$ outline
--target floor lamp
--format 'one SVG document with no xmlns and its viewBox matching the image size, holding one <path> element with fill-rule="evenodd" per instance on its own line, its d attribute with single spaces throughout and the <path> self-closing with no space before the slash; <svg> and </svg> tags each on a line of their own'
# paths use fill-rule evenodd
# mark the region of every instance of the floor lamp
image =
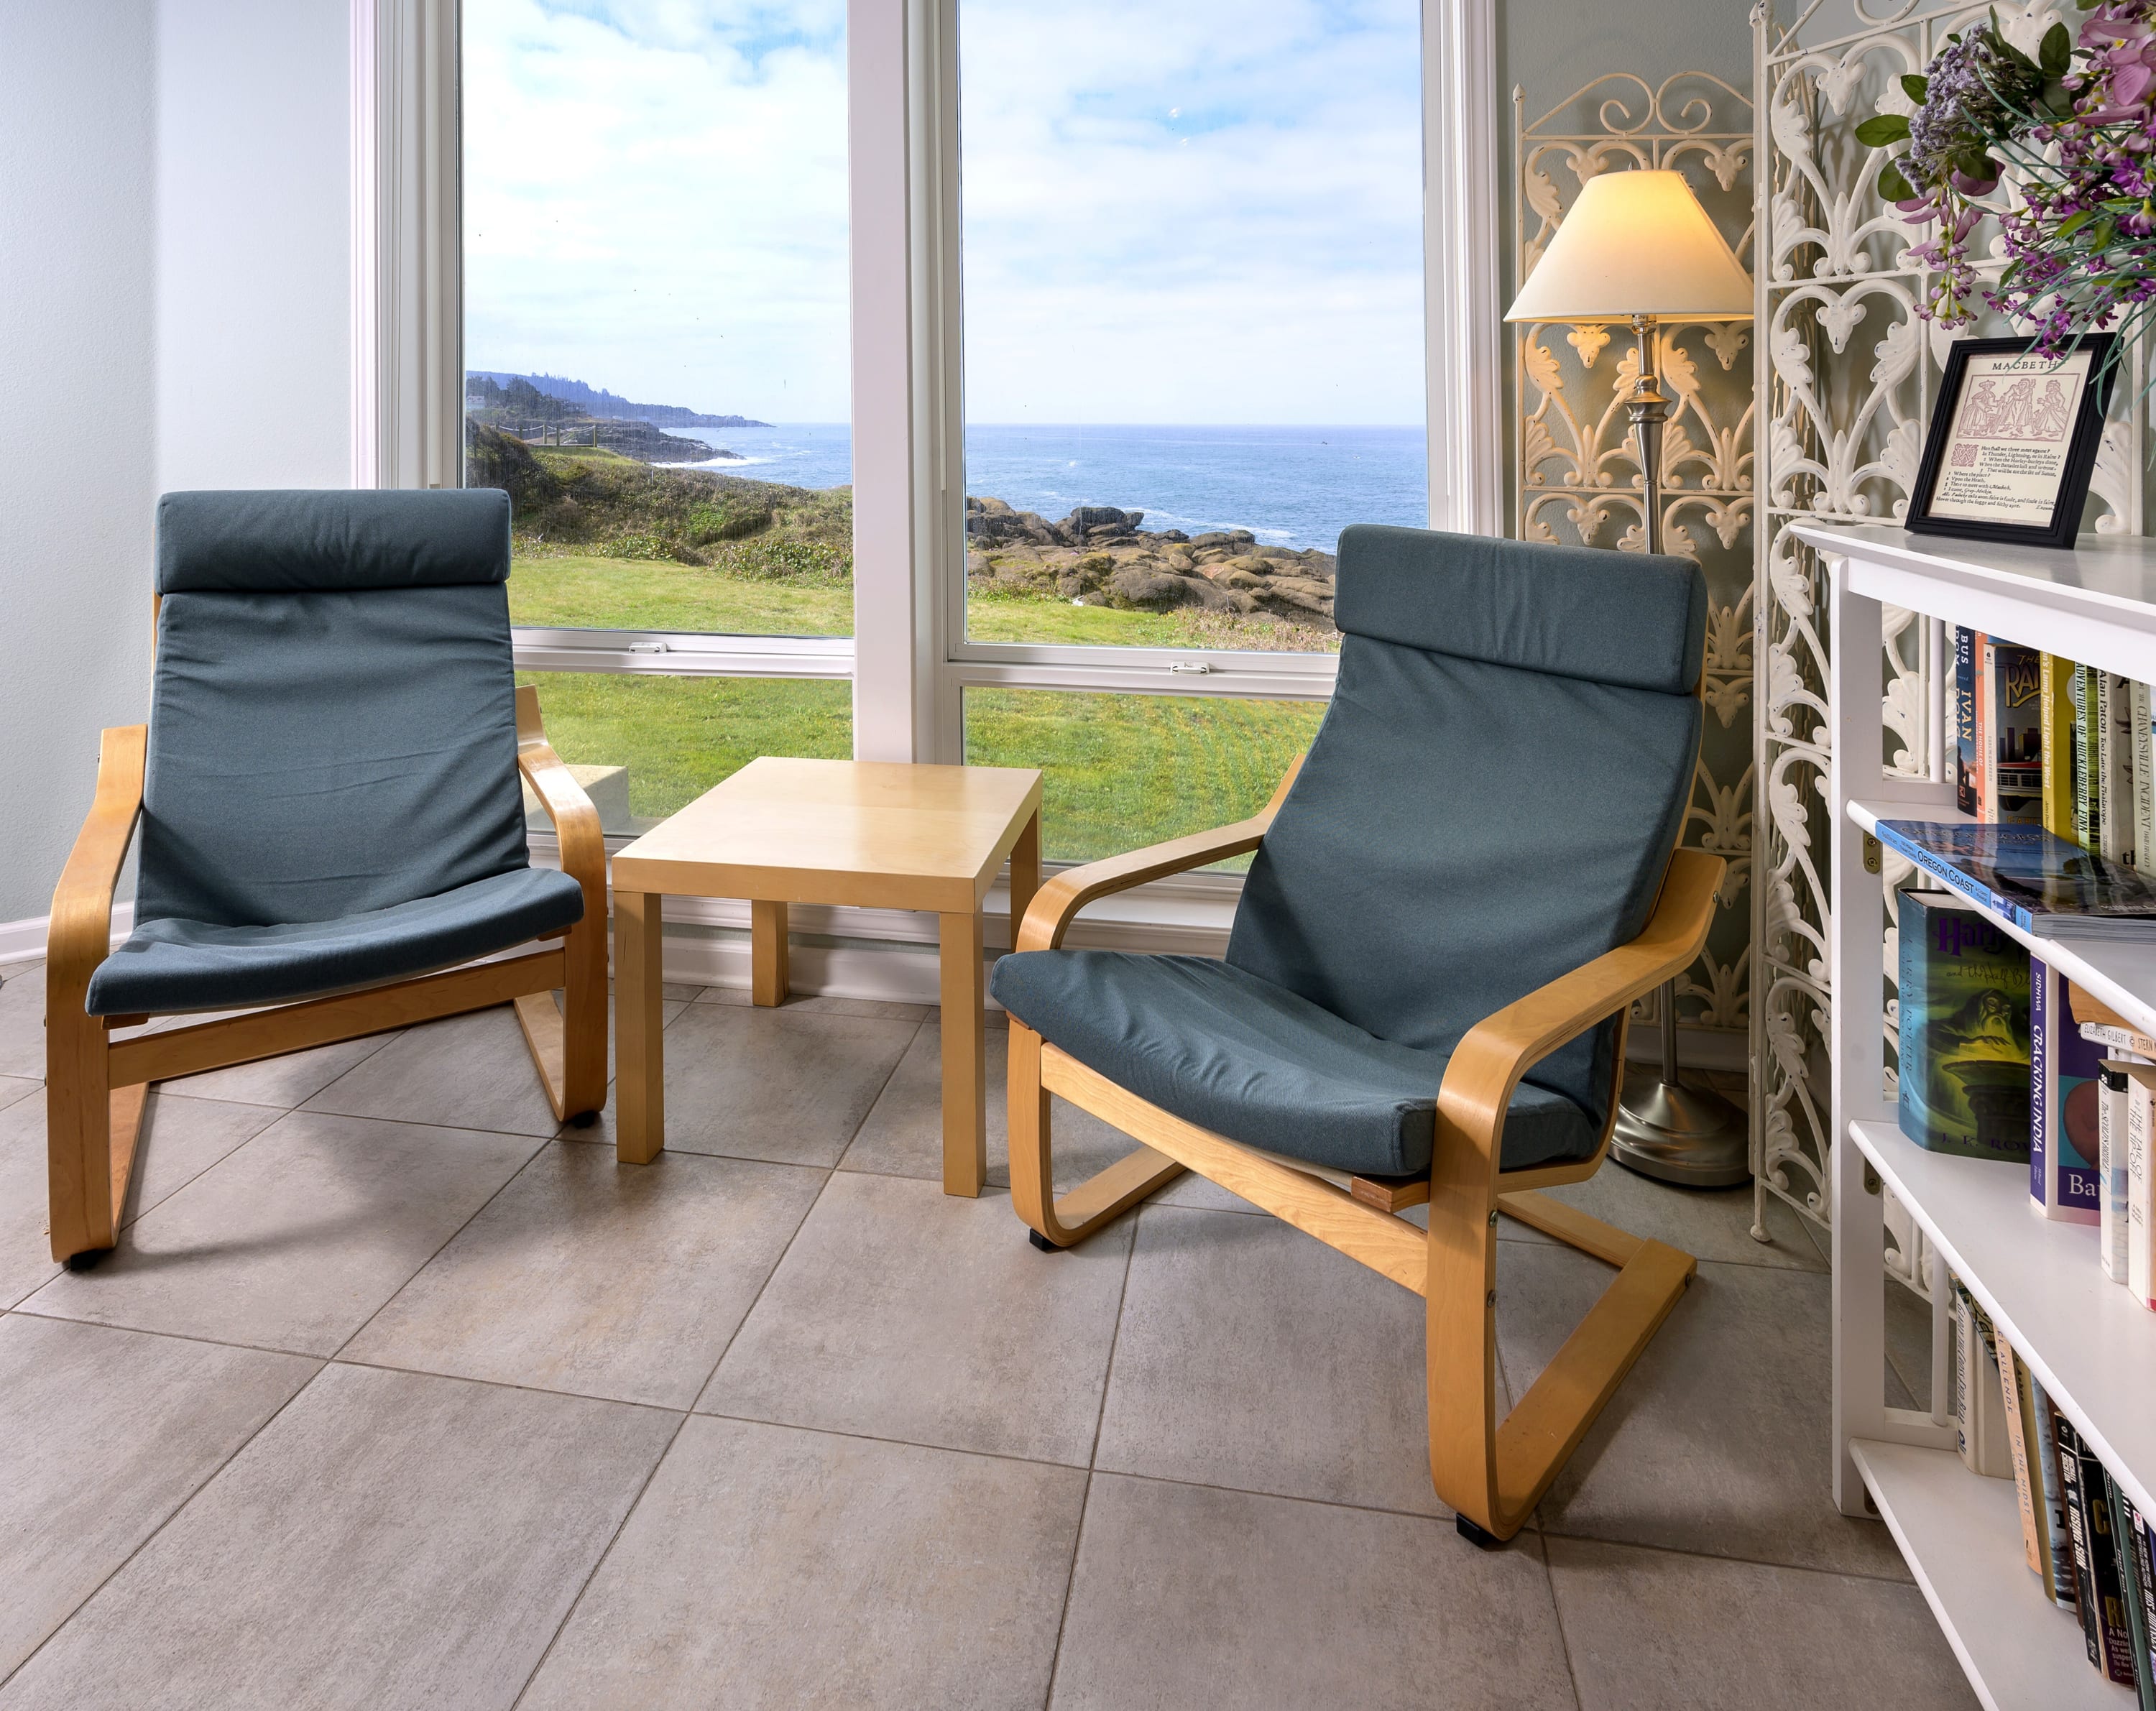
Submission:
<svg viewBox="0 0 2156 1711">
<path fill-rule="evenodd" d="M 1661 431 L 1671 403 L 1656 373 L 1657 321 L 1750 319 L 1753 285 L 1679 172 L 1667 170 L 1619 170 L 1590 177 L 1543 254 L 1506 317 L 1509 322 L 1626 323 L 1638 342 L 1639 372 L 1625 402 L 1642 471 L 1645 551 L 1661 551 Z M 1690 1187 L 1720 1187 L 1742 1182 L 1750 1175 L 1748 1128 L 1743 1114 L 1718 1092 L 1680 1084 L 1677 1061 L 1675 981 L 1660 988 L 1661 1060 L 1658 1068 L 1626 1067 L 1611 1152 L 1619 1162 L 1644 1174 Z"/>
</svg>

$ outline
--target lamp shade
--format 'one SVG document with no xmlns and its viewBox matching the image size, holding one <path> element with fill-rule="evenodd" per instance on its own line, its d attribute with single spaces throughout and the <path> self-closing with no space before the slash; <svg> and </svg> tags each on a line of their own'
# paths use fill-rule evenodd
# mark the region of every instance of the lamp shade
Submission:
<svg viewBox="0 0 2156 1711">
<path fill-rule="evenodd" d="M 1510 321 L 1630 321 L 1635 315 L 1716 320 L 1748 319 L 1753 312 L 1753 281 L 1719 234 L 1681 173 L 1669 170 L 1620 170 L 1589 178 L 1505 316 Z"/>
</svg>

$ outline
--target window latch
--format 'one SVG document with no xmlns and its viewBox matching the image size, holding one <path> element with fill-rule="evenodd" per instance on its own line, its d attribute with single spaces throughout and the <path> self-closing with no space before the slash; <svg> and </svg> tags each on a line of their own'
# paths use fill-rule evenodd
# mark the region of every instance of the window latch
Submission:
<svg viewBox="0 0 2156 1711">
<path fill-rule="evenodd" d="M 632 643 L 628 650 L 633 654 L 664 654 L 670 651 L 668 645 L 663 640 Z"/>
<path fill-rule="evenodd" d="M 1198 661 L 1194 662 L 1179 662 L 1170 664 L 1166 669 L 1170 674 L 1183 675 L 1209 675 L 1214 669 L 1209 662 Z"/>
</svg>

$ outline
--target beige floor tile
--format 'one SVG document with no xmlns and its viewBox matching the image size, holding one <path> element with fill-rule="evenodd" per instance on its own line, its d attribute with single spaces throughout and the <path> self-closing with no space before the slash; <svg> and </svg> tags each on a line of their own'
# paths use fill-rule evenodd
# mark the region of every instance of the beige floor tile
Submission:
<svg viewBox="0 0 2156 1711">
<path fill-rule="evenodd" d="M 38 1707 L 196 1707 L 223 1710 L 440 1706 L 474 1711 L 511 1705 L 673 1433 L 679 1416 L 621 1405 L 335 1364 L 326 1369 L 0 1693 L 8 1711 Z"/>
<path fill-rule="evenodd" d="M 823 1173 L 796 1168 L 671 1153 L 647 1167 L 619 1164 L 603 1148 L 552 1143 L 415 1277 L 343 1350 L 348 1359 L 685 1410 L 696 1397 L 822 1187 Z"/>
<path fill-rule="evenodd" d="M 1818 1272 L 1828 1269 L 1804 1228 L 1801 1215 L 1773 1196 L 1767 1197 L 1765 1226 L 1773 1240 L 1763 1244 L 1751 1238 L 1754 1193 L 1749 1184 L 1726 1189 L 1686 1189 L 1650 1179 L 1607 1161 L 1596 1174 L 1584 1183 L 1545 1191 L 1552 1196 L 1632 1234 L 1663 1241 L 1702 1260 Z M 1503 1238 L 1546 1243 L 1552 1239 L 1512 1219 L 1502 1219 L 1499 1229 Z"/>
<path fill-rule="evenodd" d="M 814 1706 L 858 1711 L 993 1711 L 1040 1705 L 1046 1692 L 1086 1477 L 1079 1470 L 697 1416 L 684 1428 L 535 1679 L 519 1711 L 668 1711 L 690 1707 L 762 1711 Z"/>
<path fill-rule="evenodd" d="M 0 1076 L 0 1110 L 41 1091 L 44 1084 L 42 1081 L 15 1076 Z"/>
<path fill-rule="evenodd" d="M 19 1101 L 0 1112 L 0 1310 L 13 1305 L 44 1285 L 59 1270 L 50 1255 L 48 1212 L 49 1179 L 43 1098 Z"/>
<path fill-rule="evenodd" d="M 1676 1305 L 1540 1507 L 1545 1532 L 1809 1567 L 1904 1578 L 1902 1559 L 1882 1524 L 1841 1517 L 1830 1501 L 1829 1278 L 1809 1273 L 1709 1263 Z M 1498 1340 L 1507 1375 L 1516 1391 L 1524 1392 L 1614 1276 L 1610 1267 L 1559 1246 L 1501 1243 L 1498 1282 Z"/>
<path fill-rule="evenodd" d="M 132 1222 L 280 1118 L 282 1112 L 268 1107 L 207 1099 L 170 1097 L 161 1087 L 146 1101 L 123 1221 Z"/>
<path fill-rule="evenodd" d="M 0 1318 L 0 1679 L 3 1679 L 317 1370 L 314 1360 L 11 1313 Z"/>
<path fill-rule="evenodd" d="M 1086 1465 L 1091 1450 L 1122 1286 L 1132 1220 L 1124 1219 L 1071 1252 L 1048 1255 L 1031 1246 L 1004 1194 L 992 1191 L 974 1200 L 945 1196 L 937 1183 L 842 1172 L 834 1175 L 697 1405 L 701 1410 L 968 1450 Z"/>
<path fill-rule="evenodd" d="M 1892 1706 L 1898 1711 L 1965 1711 L 1977 1702 L 1922 1595 L 1912 1585 L 1552 1537 L 1545 1544 L 1583 1711 L 1720 1711 L 1736 1704 L 1752 1711 L 1812 1711 L 1828 1707 Z"/>
<path fill-rule="evenodd" d="M 680 1150 L 829 1168 L 842 1155 L 919 1029 L 911 1020 L 692 1003 L 664 1033 L 668 1147 Z"/>
<path fill-rule="evenodd" d="M 308 1354 L 331 1354 L 393 1295 L 525 1163 L 541 1143 L 531 1139 L 308 1112 L 289 1114 L 128 1226 L 117 1248 L 93 1270 L 57 1277 L 25 1306 L 36 1313 Z"/>
<path fill-rule="evenodd" d="M 1430 1486 L 1424 1396 L 1424 1308 L 1420 1297 L 1276 1219 L 1152 1205 L 1140 1214 L 1095 1466 L 1103 1469 L 1276 1494 L 1431 1514 L 1445 1513 Z"/>
<path fill-rule="evenodd" d="M 46 1049 L 44 1024 L 45 970 L 42 960 L 7 965 L 0 973 L 0 1076 L 39 1080 L 46 1072 Z"/>
<path fill-rule="evenodd" d="M 921 1022 L 935 1019 L 937 1006 L 896 1001 L 810 994 L 790 995 L 781 1008 L 793 1014 L 820 1014 Z M 698 989 L 696 1000 L 739 1008 L 751 1007 L 753 1002 L 747 988 L 712 986 Z"/>
<path fill-rule="evenodd" d="M 1466 1544 L 1447 1521 L 1101 1474 L 1093 1480 L 1057 1664 L 1053 1711 L 1124 1711 L 1124 1708 L 1348 1707 L 1373 1711 L 1547 1711 L 1574 1704 L 1545 1570 L 1532 1539 L 1489 1554 Z"/>
<path fill-rule="evenodd" d="M 559 1128 L 512 1008 L 503 1005 L 410 1028 L 305 1102 L 305 1110 L 539 1137 L 552 1136 Z"/>
<path fill-rule="evenodd" d="M 181 1097 L 213 1099 L 287 1109 L 297 1107 L 393 1042 L 398 1036 L 392 1031 L 212 1071 L 160 1084 L 161 1092 Z"/>
<path fill-rule="evenodd" d="M 942 1169 L 941 1030 L 933 1023 L 921 1028 L 839 1164 L 843 1169 L 941 1180 Z M 1132 1150 L 1137 1143 L 1096 1118 L 1058 1098 L 1052 1100 L 1051 1136 L 1057 1192 L 1065 1192 Z M 1009 1187 L 1006 1029 L 986 1030 L 988 1182 L 993 1186 Z"/>
</svg>

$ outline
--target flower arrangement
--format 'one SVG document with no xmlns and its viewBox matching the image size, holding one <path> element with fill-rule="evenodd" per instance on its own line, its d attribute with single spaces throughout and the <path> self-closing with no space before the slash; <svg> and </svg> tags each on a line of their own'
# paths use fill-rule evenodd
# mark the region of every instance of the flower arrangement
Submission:
<svg viewBox="0 0 2156 1711">
<path fill-rule="evenodd" d="M 1911 224 L 1936 225 L 1930 240 L 1911 252 L 1935 272 L 1922 313 L 1950 325 L 1970 320 L 1977 301 L 2034 328 L 2037 348 L 2056 357 L 2087 332 L 2117 328 L 2123 335 L 2115 352 L 2144 334 L 2156 314 L 2156 184 L 2150 160 L 2156 134 L 2156 0 L 2112 0 L 2091 7 L 2076 34 L 2057 23 L 2045 34 L 2034 59 L 2006 39 L 1995 18 L 1951 36 L 1922 74 L 1900 80 L 1914 111 L 1874 116 L 1856 131 L 1867 146 L 1906 146 L 1881 168 L 1878 188 Z M 1983 287 L 1967 246 L 1972 231 L 1987 212 L 1999 218 L 2007 263 L 1994 286 Z M 2006 207 L 1979 205 L 2010 168 L 2015 194 Z"/>
</svg>

